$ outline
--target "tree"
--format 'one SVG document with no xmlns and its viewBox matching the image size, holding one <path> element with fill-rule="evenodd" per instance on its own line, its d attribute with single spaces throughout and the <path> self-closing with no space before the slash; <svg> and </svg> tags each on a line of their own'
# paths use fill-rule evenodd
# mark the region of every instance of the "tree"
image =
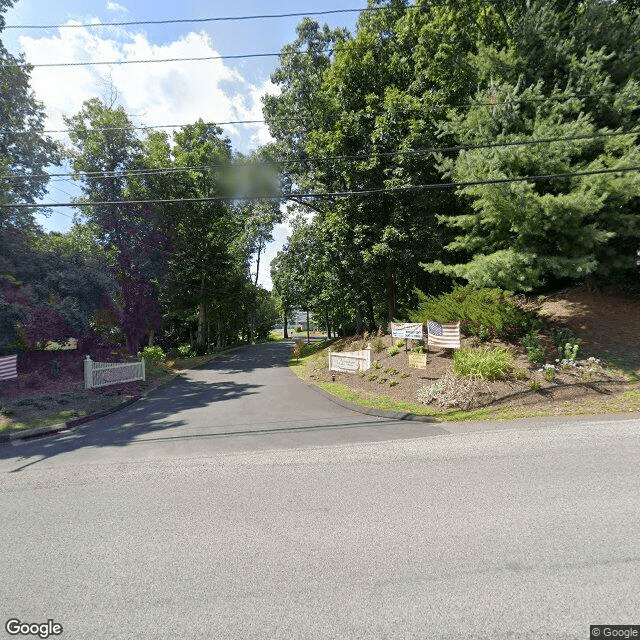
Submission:
<svg viewBox="0 0 640 640">
<path fill-rule="evenodd" d="M 484 85 L 474 99 L 479 106 L 460 114 L 452 114 L 442 130 L 464 145 L 521 141 L 523 145 L 467 150 L 441 163 L 442 170 L 456 182 L 517 178 L 533 175 L 577 173 L 637 166 L 640 160 L 637 136 L 611 136 L 607 134 L 634 130 L 640 99 L 637 66 L 631 63 L 640 53 L 629 16 L 616 5 L 592 1 L 582 2 L 577 16 L 534 2 L 513 25 L 514 43 L 509 49 L 482 48 L 473 61 Z M 439 260 L 426 265 L 429 270 L 465 279 L 473 285 L 528 291 L 557 280 L 585 279 L 591 274 L 628 280 L 637 272 L 636 254 L 640 240 L 639 190 L 635 173 L 629 172 L 466 186 L 458 191 L 462 198 L 456 212 L 439 219 L 457 235 L 447 248 L 458 261 L 445 265 Z M 595 136 L 599 137 L 535 144 L 525 144 L 538 139 Z M 607 25 L 608 35 L 600 34 L 599 24 Z M 488 108 L 482 105 L 488 101 L 495 103 Z"/>
</svg>

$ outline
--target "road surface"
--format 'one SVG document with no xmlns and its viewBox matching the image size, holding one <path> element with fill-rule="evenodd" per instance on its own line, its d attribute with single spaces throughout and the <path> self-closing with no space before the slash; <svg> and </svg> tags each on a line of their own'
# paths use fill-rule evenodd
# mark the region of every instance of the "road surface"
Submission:
<svg viewBox="0 0 640 640">
<path fill-rule="evenodd" d="M 293 377 L 285 366 L 287 346 L 275 344 L 237 351 L 121 412 L 68 434 L 0 447 L 0 533 L 4 545 L 0 568 L 0 603 L 3 619 L 42 623 L 50 619 L 63 626 L 63 639 L 217 638 L 223 639 L 364 638 L 589 638 L 589 624 L 640 624 L 640 420 L 635 416 L 445 425 L 379 420 L 338 407 Z"/>
</svg>

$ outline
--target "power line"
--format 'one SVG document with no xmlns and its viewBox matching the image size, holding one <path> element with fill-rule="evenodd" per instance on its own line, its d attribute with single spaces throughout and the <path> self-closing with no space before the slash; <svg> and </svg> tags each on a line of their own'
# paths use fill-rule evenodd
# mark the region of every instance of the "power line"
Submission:
<svg viewBox="0 0 640 640">
<path fill-rule="evenodd" d="M 103 23 L 85 23 L 38 25 L 5 25 L 4 29 L 35 29 L 88 28 L 123 26 L 156 25 L 177 24 L 202 23 L 233 21 L 242 21 L 262 19 L 274 19 L 294 17 L 327 15 L 336 14 L 379 11 L 384 7 L 367 7 L 363 8 L 341 9 L 330 10 L 273 14 L 266 14 L 235 16 L 156 20 L 146 20 Z"/>
<path fill-rule="evenodd" d="M 327 156 L 323 158 L 279 158 L 266 162 L 251 161 L 245 164 L 236 163 L 236 166 L 286 165 L 299 163 L 308 164 L 346 160 L 364 161 L 373 157 L 386 157 L 420 155 L 458 151 L 532 145 L 583 140 L 592 140 L 631 135 L 640 135 L 640 130 L 635 131 L 608 132 L 561 137 L 543 138 L 497 142 L 490 142 L 477 144 L 400 150 L 387 152 L 373 152 L 363 154 Z M 83 172 L 80 177 L 107 178 L 113 178 L 149 176 L 198 171 L 205 171 L 217 168 L 229 168 L 232 163 L 179 167 L 132 169 L 125 171 L 105 171 Z M 4 177 L 8 180 L 71 177 L 78 174 L 71 172 L 69 173 L 32 174 L 18 174 Z"/>
<path fill-rule="evenodd" d="M 179 124 L 144 125 L 125 127 L 99 127 L 88 129 L 87 133 L 116 131 L 162 129 L 175 129 L 193 125 L 194 122 Z M 435 111 L 443 109 L 469 109 L 479 107 L 489 107 L 504 106 L 505 103 L 495 102 L 481 102 L 463 103 L 456 105 L 451 105 L 444 103 L 438 103 L 425 107 L 416 107 L 416 110 L 429 111 Z M 543 98 L 519 98 L 517 103 L 533 103 L 550 102 L 573 99 L 594 98 L 600 98 L 602 94 L 578 94 L 570 96 L 551 96 Z M 262 119 L 223 121 L 205 123 L 213 126 L 255 124 L 269 124 L 264 118 Z M 290 116 L 271 119 L 272 122 L 300 122 L 305 120 L 307 116 Z M 73 133 L 74 129 L 62 129 L 34 131 L 39 134 L 64 133 Z M 10 133 L 14 135 L 31 135 L 34 130 L 21 130 L 5 132 L 0 129 L 0 133 Z M 361 114 L 369 116 L 386 115 L 389 111 L 369 111 Z M 353 115 L 359 112 L 348 112 Z"/>
<path fill-rule="evenodd" d="M 436 183 L 351 191 L 342 191 L 311 193 L 287 193 L 276 196 L 220 196 L 184 198 L 136 200 L 97 201 L 93 202 L 59 203 L 43 206 L 48 207 L 82 207 L 128 205 L 191 203 L 203 202 L 232 201 L 285 200 L 316 199 L 330 197 L 360 196 L 387 193 L 462 187 L 553 179 L 558 178 L 565 178 L 640 171 L 640 166 L 635 166 L 585 171 L 490 179 L 450 183 Z M 20 204 L 1 204 L 0 208 L 27 208 L 42 207 L 42 204 L 18 203 Z"/>
</svg>

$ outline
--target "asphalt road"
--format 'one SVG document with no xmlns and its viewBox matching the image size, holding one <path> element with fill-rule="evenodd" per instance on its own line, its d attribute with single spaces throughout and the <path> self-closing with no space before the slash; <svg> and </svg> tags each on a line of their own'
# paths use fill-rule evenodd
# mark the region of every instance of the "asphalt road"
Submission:
<svg viewBox="0 0 640 640">
<path fill-rule="evenodd" d="M 0 535 L 4 545 L 0 566 L 0 616 L 32 623 L 52 619 L 63 626 L 62 639 L 195 638 L 246 639 L 261 638 L 589 638 L 589 624 L 640 624 L 640 419 L 631 416 L 445 425 L 378 420 L 342 409 L 304 386 L 283 367 L 283 344 L 240 351 L 164 389 L 159 394 L 73 433 L 0 447 Z"/>
</svg>

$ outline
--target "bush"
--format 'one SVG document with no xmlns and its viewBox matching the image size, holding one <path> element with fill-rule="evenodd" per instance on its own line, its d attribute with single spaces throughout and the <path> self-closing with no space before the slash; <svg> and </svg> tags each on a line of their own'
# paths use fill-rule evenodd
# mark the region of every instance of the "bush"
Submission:
<svg viewBox="0 0 640 640">
<path fill-rule="evenodd" d="M 385 344 L 381 337 L 377 337 L 371 340 L 372 350 L 373 348 L 374 353 L 380 353 L 386 349 Z"/>
<path fill-rule="evenodd" d="M 493 380 L 505 377 L 513 369 L 514 355 L 510 349 L 503 347 L 490 348 L 486 347 L 472 348 L 467 347 L 456 351 L 453 357 L 453 368 L 456 375 L 477 377 L 484 380 Z"/>
<path fill-rule="evenodd" d="M 165 358 L 165 355 L 161 347 L 157 346 L 148 346 L 138 353 L 139 360 L 143 358 L 148 362 L 157 363 L 163 362 Z"/>
<path fill-rule="evenodd" d="M 405 346 L 405 340 L 401 339 L 397 339 L 399 340 L 396 340 L 395 345 L 396 346 L 399 348 L 401 348 Z"/>
<path fill-rule="evenodd" d="M 525 349 L 530 360 L 533 364 L 540 365 L 544 362 L 545 356 L 545 350 L 540 347 L 540 344 L 538 339 L 534 332 L 530 332 L 524 336 L 521 342 L 522 345 Z"/>
<path fill-rule="evenodd" d="M 500 289 L 476 289 L 469 286 L 454 288 L 450 293 L 435 297 L 416 291 L 420 301 L 418 308 L 410 314 L 410 321 L 425 323 L 429 320 L 445 322 L 461 321 L 461 332 L 468 336 L 476 336 L 482 340 L 497 337 L 512 340 L 526 333 L 542 329 L 543 323 L 533 311 L 523 311 L 517 304 L 515 299 L 511 293 Z"/>
<path fill-rule="evenodd" d="M 183 358 L 188 358 L 193 356 L 195 352 L 189 343 L 178 347 L 177 350 L 178 357 Z"/>
<path fill-rule="evenodd" d="M 475 387 L 475 381 L 469 378 L 465 379 L 456 378 L 452 372 L 448 372 L 444 377 L 427 387 L 423 387 L 418 393 L 418 401 L 424 404 L 428 404 L 432 402 L 444 408 L 448 408 L 457 407 L 465 410 L 469 408 L 476 392 Z"/>
<path fill-rule="evenodd" d="M 389 354 L 390 356 L 394 356 L 398 354 L 399 352 L 399 351 L 398 347 L 394 345 L 389 350 Z"/>
<path fill-rule="evenodd" d="M 552 335 L 552 339 L 558 346 L 559 356 L 560 360 L 568 360 L 572 361 L 576 359 L 580 349 L 581 339 L 576 336 L 569 328 L 563 328 L 554 331 Z"/>
<path fill-rule="evenodd" d="M 296 360 L 299 361 L 299 359 L 302 355 L 305 345 L 304 341 L 301 339 L 296 339 L 295 344 L 293 351 L 293 356 L 296 357 Z"/>
</svg>

